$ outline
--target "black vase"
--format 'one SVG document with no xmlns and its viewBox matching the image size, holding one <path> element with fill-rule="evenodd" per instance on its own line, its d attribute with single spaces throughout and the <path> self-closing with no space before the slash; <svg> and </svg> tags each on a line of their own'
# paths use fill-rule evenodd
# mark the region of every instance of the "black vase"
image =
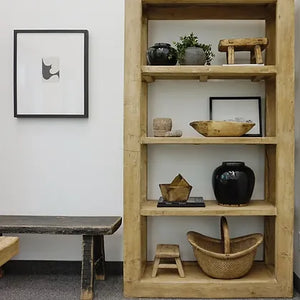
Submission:
<svg viewBox="0 0 300 300">
<path fill-rule="evenodd" d="M 156 43 L 154 46 L 150 47 L 147 51 L 147 60 L 149 65 L 176 65 L 177 61 L 177 53 L 175 49 L 171 47 L 171 45 L 167 43 Z"/>
<path fill-rule="evenodd" d="M 253 192 L 255 181 L 255 177 L 254 173 L 250 168 L 246 166 L 244 162 L 223 162 L 222 165 L 215 169 L 214 173 L 213 171 L 212 181 L 214 193 L 219 205 L 247 205 L 249 202 Z"/>
</svg>

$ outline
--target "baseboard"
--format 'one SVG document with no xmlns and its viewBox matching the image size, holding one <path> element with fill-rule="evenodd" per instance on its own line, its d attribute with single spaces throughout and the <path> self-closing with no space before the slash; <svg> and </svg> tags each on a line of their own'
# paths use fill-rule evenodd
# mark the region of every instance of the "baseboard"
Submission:
<svg viewBox="0 0 300 300">
<path fill-rule="evenodd" d="M 76 274 L 81 275 L 81 261 L 49 261 L 27 260 L 11 260 L 6 263 L 3 267 L 5 273 L 8 274 L 66 274 L 64 275 L 71 274 Z M 123 272 L 123 262 L 116 261 L 118 262 L 106 262 L 105 269 L 106 267 L 106 275 L 121 275 Z"/>
<path fill-rule="evenodd" d="M 296 292 L 300 293 L 300 278 L 296 275 L 298 274 L 294 273 L 294 288 L 298 291 Z"/>
</svg>

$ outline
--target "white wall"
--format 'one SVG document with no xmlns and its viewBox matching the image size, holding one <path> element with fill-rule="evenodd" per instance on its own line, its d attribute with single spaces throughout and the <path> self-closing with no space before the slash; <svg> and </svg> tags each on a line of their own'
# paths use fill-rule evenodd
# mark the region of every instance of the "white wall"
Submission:
<svg viewBox="0 0 300 300">
<path fill-rule="evenodd" d="M 1 73 L 0 132 L 0 155 L 2 163 L 0 170 L 0 199 L 1 214 L 72 215 L 121 215 L 123 207 L 122 201 L 123 95 L 123 55 L 124 7 L 123 0 L 105 1 L 85 0 L 54 0 L 50 2 L 42 0 L 2 0 L 0 14 Z M 65 119 L 13 119 L 12 88 L 12 71 L 13 29 L 39 29 L 43 28 L 56 29 L 89 29 L 90 76 L 89 93 L 90 116 L 87 120 Z M 193 195 L 202 195 L 208 199 L 214 198 L 211 186 L 211 172 L 224 160 L 242 160 L 253 169 L 257 178 L 253 198 L 263 198 L 263 165 L 264 159 L 262 146 L 227 146 L 224 150 L 217 146 L 149 146 L 149 198 L 157 198 L 159 194 L 158 183 L 168 182 L 180 171 L 193 186 Z M 208 96 L 235 96 L 264 95 L 263 83 L 216 81 L 203 84 L 195 81 L 158 81 L 149 86 L 149 126 L 151 134 L 151 122 L 154 117 L 172 116 L 174 128 L 182 129 L 185 136 L 197 136 L 196 132 L 188 125 L 189 121 L 208 118 Z M 199 35 L 202 42 L 213 44 L 213 49 L 217 56 L 213 64 L 225 63 L 225 55 L 216 51 L 219 39 L 229 37 L 264 36 L 264 28 L 262 22 L 155 22 L 150 24 L 149 44 L 177 41 L 179 36 L 193 32 Z M 148 251 L 149 260 L 153 258 L 155 245 L 159 243 L 179 243 L 184 259 L 194 259 L 185 235 L 188 230 L 196 230 L 212 236 L 219 236 L 218 217 L 194 218 L 163 217 L 149 218 Z M 21 252 L 16 259 L 36 259 L 81 260 L 80 237 L 42 236 L 23 235 L 21 239 Z M 259 217 L 228 218 L 232 236 L 263 231 L 263 219 Z M 122 233 L 120 229 L 114 236 L 107 237 L 106 248 L 108 260 L 122 260 Z M 300 263 L 298 249 L 295 262 L 296 271 L 300 276 Z M 296 216 L 296 231 L 300 231 L 299 216 L 297 205 Z M 297 117 L 300 107 L 296 101 L 296 124 L 300 125 Z M 299 131 L 296 125 L 297 148 L 299 144 Z M 297 181 L 299 166 L 299 154 L 297 150 Z M 300 85 L 296 82 L 298 99 Z M 299 18 L 299 4 L 297 0 L 297 14 Z M 296 49 L 300 48 L 298 39 Z M 300 24 L 297 20 L 297 29 Z"/>
<path fill-rule="evenodd" d="M 50 1 L 40 0 L 1 0 L 0 19 L 0 40 L 1 56 L 0 93 L 1 97 L 0 110 L 0 155 L 1 159 L 0 178 L 0 200 L 1 214 L 68 215 L 122 215 L 123 127 L 123 35 L 124 25 L 123 0 L 106 1 L 90 0 L 54 0 Z M 12 85 L 13 35 L 13 29 L 89 29 L 89 119 L 17 119 L 13 117 Z M 81 244 L 80 237 L 44 236 L 35 236 L 23 235 L 21 239 L 21 250 L 16 259 L 48 259 L 81 260 Z M 106 237 L 107 260 L 122 260 L 122 229 L 114 235 Z"/>
</svg>

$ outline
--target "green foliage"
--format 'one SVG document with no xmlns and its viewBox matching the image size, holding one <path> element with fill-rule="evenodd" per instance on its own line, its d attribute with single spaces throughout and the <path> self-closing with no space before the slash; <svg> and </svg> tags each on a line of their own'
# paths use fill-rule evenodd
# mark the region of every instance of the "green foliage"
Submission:
<svg viewBox="0 0 300 300">
<path fill-rule="evenodd" d="M 184 57 L 185 51 L 186 48 L 191 47 L 197 47 L 202 48 L 206 56 L 206 65 L 210 65 L 211 62 L 214 56 L 215 56 L 211 49 L 211 44 L 203 44 L 198 42 L 198 37 L 194 35 L 194 33 L 189 34 L 191 35 L 180 37 L 180 42 L 173 42 L 177 50 L 177 54 L 179 62 L 180 63 L 182 62 Z"/>
</svg>

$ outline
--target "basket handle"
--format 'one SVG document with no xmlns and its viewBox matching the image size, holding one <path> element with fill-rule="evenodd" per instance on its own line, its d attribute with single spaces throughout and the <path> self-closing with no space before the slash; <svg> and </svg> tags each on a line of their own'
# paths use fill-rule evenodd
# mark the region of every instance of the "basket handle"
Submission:
<svg viewBox="0 0 300 300">
<path fill-rule="evenodd" d="M 220 223 L 221 227 L 221 236 L 223 247 L 224 254 L 230 254 L 230 241 L 228 225 L 226 218 L 223 216 L 222 215 Z"/>
</svg>

